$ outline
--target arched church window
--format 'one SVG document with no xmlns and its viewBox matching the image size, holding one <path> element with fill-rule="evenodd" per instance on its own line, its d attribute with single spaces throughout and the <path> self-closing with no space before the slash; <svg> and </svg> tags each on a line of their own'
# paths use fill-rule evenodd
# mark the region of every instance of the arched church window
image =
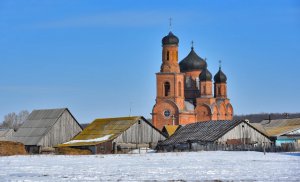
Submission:
<svg viewBox="0 0 300 182">
<path fill-rule="evenodd" d="M 182 90 L 181 87 L 181 82 L 179 82 L 178 85 L 178 94 L 181 98 L 181 93 L 182 95 L 181 90 Z"/>
<path fill-rule="evenodd" d="M 221 93 L 221 88 L 219 86 L 217 90 L 218 90 L 218 94 L 220 97 Z"/>
<path fill-rule="evenodd" d="M 170 83 L 169 82 L 165 82 L 164 85 L 164 96 L 169 96 L 170 94 Z"/>
<path fill-rule="evenodd" d="M 196 77 L 196 85 L 197 89 L 200 89 L 199 77 Z"/>
<path fill-rule="evenodd" d="M 188 75 L 186 78 L 186 87 L 189 88 L 192 86 L 192 82 L 190 81 L 192 81 L 190 77 Z"/>
<path fill-rule="evenodd" d="M 169 51 L 167 51 L 167 60 L 169 60 Z"/>
</svg>

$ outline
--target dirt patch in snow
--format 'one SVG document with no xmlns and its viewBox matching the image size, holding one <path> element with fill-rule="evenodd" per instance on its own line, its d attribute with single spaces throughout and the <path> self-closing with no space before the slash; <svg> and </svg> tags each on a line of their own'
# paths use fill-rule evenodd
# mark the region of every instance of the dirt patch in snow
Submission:
<svg viewBox="0 0 300 182">
<path fill-rule="evenodd" d="M 4 156 L 17 155 L 25 155 L 27 154 L 25 148 L 24 144 L 20 143 L 21 142 L 5 141 L 0 141 L 0 156 Z"/>
<path fill-rule="evenodd" d="M 59 147 L 58 149 L 57 147 L 56 154 L 63 155 L 90 155 L 92 154 L 90 150 L 78 149 L 67 147 Z"/>
</svg>

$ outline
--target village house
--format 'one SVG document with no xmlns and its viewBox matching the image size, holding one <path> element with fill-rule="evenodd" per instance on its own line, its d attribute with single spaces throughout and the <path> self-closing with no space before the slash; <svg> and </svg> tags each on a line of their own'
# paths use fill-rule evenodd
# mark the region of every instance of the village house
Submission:
<svg viewBox="0 0 300 182">
<path fill-rule="evenodd" d="M 282 150 L 288 150 L 286 151 L 295 150 L 300 150 L 300 118 L 294 118 L 292 119 L 288 119 L 264 120 L 259 123 L 251 123 L 253 126 L 268 136 L 273 140 L 274 140 L 277 147 L 281 147 Z"/>
<path fill-rule="evenodd" d="M 75 118 L 67 108 L 63 108 L 61 109 L 55 109 L 35 110 L 31 112 L 27 119 L 17 131 L 12 135 L 12 140 L 20 142 L 24 144 L 27 152 L 30 153 L 40 153 L 45 152 L 54 151 L 53 147 L 61 143 L 66 142 L 70 140 L 80 132 L 83 130 L 80 125 Z"/>
<path fill-rule="evenodd" d="M 158 151 L 181 151 L 190 150 L 194 151 L 201 150 L 256 150 L 261 151 L 271 147 L 272 143 L 268 137 L 264 134 L 256 129 L 245 121 L 221 120 L 223 121 L 205 121 L 189 124 L 180 128 L 177 132 L 168 139 L 158 144 Z"/>
<path fill-rule="evenodd" d="M 125 153 L 129 152 L 134 149 L 142 149 L 155 148 L 158 142 L 167 139 L 164 135 L 149 122 L 143 117 L 139 116 L 133 117 L 126 117 L 114 118 L 96 119 L 89 125 L 78 135 L 68 142 L 58 145 L 58 147 L 67 147 L 90 150 L 94 154 Z"/>
</svg>

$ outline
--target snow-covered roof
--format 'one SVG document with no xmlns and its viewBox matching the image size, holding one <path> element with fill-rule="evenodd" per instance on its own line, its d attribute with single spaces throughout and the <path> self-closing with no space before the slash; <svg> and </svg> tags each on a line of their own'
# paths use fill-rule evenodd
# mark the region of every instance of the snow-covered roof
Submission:
<svg viewBox="0 0 300 182">
<path fill-rule="evenodd" d="M 148 122 L 150 126 L 154 127 L 144 118 L 140 116 L 135 116 L 133 117 L 127 117 L 111 118 L 97 119 L 95 120 L 89 125 L 79 134 L 72 139 L 71 141 L 58 145 L 58 147 L 82 146 L 90 146 L 99 144 L 108 141 L 112 140 L 116 138 L 133 125 L 139 121 L 141 121 Z"/>
<path fill-rule="evenodd" d="M 251 125 L 252 125 L 259 130 L 269 136 L 280 136 L 285 134 L 289 134 L 294 132 L 300 129 L 300 118 L 295 118 L 291 119 L 284 119 L 268 120 L 264 120 L 259 123 L 251 123 Z"/>
</svg>

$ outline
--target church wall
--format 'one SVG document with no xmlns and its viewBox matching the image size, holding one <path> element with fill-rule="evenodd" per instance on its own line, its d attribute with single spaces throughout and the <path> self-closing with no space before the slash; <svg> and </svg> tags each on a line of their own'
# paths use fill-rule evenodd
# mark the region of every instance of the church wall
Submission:
<svg viewBox="0 0 300 182">
<path fill-rule="evenodd" d="M 196 115 L 193 113 L 180 113 L 179 118 L 179 124 L 182 125 L 190 124 L 195 122 L 196 120 Z"/>
<path fill-rule="evenodd" d="M 217 99 L 218 97 L 221 98 L 227 98 L 227 84 L 225 83 L 215 83 L 214 86 L 214 95 Z"/>
<path fill-rule="evenodd" d="M 173 103 L 172 105 L 171 101 L 167 102 L 168 101 L 163 101 L 156 104 L 153 110 L 153 122 L 154 126 L 160 130 L 162 130 L 163 126 L 168 125 L 172 125 L 173 123 L 173 117 L 172 117 L 174 114 L 174 124 L 177 125 L 179 124 L 178 118 L 178 114 L 179 112 L 178 107 Z M 170 116 L 168 117 L 164 116 L 164 112 L 167 110 L 170 111 Z"/>
<path fill-rule="evenodd" d="M 179 108 L 179 110 L 182 110 L 184 107 L 184 75 L 182 74 L 175 74 L 169 73 L 171 74 L 157 74 L 157 103 L 162 101 L 166 99 L 171 100 L 176 103 L 176 104 Z M 165 88 L 164 84 L 167 82 L 171 83 L 170 84 L 170 91 L 168 95 L 167 97 L 165 93 Z"/>
</svg>

